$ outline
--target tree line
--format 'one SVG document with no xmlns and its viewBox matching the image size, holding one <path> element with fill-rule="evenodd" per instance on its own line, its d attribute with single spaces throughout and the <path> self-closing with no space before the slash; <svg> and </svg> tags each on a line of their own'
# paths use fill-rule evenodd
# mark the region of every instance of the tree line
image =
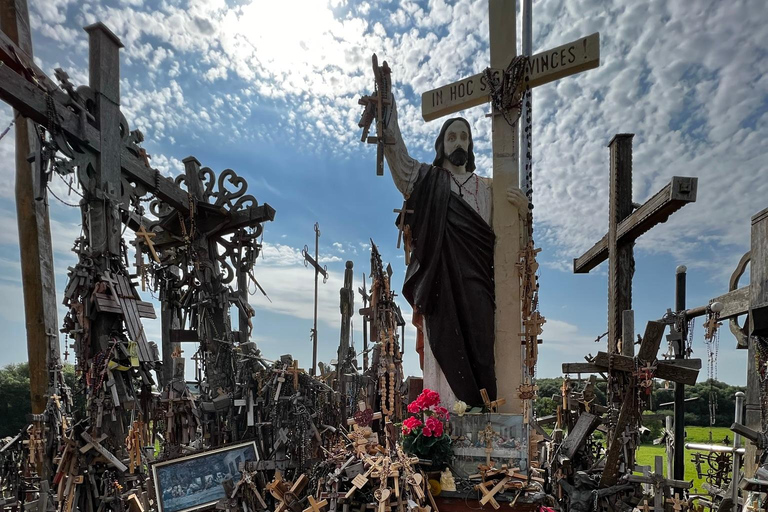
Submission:
<svg viewBox="0 0 768 512">
<path fill-rule="evenodd" d="M 710 426 L 710 402 L 714 405 L 715 413 L 713 426 L 730 427 L 734 420 L 735 404 L 735 395 L 737 391 L 745 392 L 745 386 L 735 386 L 716 380 L 708 380 L 691 386 L 685 386 L 685 399 L 696 398 L 685 402 L 685 424 L 689 426 Z M 535 409 L 537 417 L 541 417 L 556 414 L 557 407 L 560 402 L 560 398 L 552 399 L 560 396 L 563 378 L 537 378 L 538 397 L 535 403 Z M 654 413 L 672 415 L 674 411 L 674 382 L 667 387 L 661 381 L 656 381 L 650 398 L 649 410 Z M 602 405 L 606 404 L 606 382 L 598 382 L 595 387 L 596 402 Z M 582 384 L 577 386 L 577 390 L 584 388 Z"/>
</svg>

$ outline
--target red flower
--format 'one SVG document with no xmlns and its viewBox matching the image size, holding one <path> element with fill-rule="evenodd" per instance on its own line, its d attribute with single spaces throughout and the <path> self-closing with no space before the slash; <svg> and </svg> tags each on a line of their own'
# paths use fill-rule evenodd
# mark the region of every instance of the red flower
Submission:
<svg viewBox="0 0 768 512">
<path fill-rule="evenodd" d="M 424 433 L 428 430 L 437 437 L 441 437 L 443 433 L 443 424 L 436 418 L 431 416 L 426 419 L 426 424 L 424 428 Z"/>
<path fill-rule="evenodd" d="M 435 406 L 434 409 L 439 418 L 445 421 L 448 421 L 449 417 L 449 413 L 447 409 L 445 407 L 439 406 Z"/>
<path fill-rule="evenodd" d="M 409 404 L 407 407 L 408 412 L 414 414 L 421 412 L 422 408 L 417 399 Z"/>
<path fill-rule="evenodd" d="M 432 432 L 428 427 L 424 427 L 422 431 L 422 434 L 426 437 L 431 437 L 433 433 Z"/>
<path fill-rule="evenodd" d="M 424 389 L 421 394 L 417 399 L 422 405 L 425 408 L 438 405 L 440 402 L 440 398 L 439 394 L 435 391 L 428 389 Z"/>
<path fill-rule="evenodd" d="M 409 417 L 403 421 L 402 431 L 406 435 L 410 434 L 412 430 L 419 427 L 424 424 L 418 418 L 414 417 Z"/>
</svg>

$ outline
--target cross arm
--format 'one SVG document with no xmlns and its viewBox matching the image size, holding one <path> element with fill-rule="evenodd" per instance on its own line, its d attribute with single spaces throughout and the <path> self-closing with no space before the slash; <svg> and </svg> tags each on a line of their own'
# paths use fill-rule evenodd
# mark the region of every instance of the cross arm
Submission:
<svg viewBox="0 0 768 512">
<path fill-rule="evenodd" d="M 666 222 L 670 215 L 687 204 L 696 201 L 697 189 L 697 177 L 680 177 L 676 176 L 663 188 L 619 224 L 617 230 L 617 239 L 622 242 L 632 242 L 655 225 Z M 587 273 L 609 257 L 608 237 L 607 233 L 600 241 L 578 258 L 574 259 L 574 273 Z"/>
<path fill-rule="evenodd" d="M 5 65 L 0 65 L 0 99 L 7 103 L 26 117 L 36 123 L 48 126 L 46 93 L 38 87 Z M 88 144 L 91 148 L 98 150 L 100 145 L 98 130 L 88 123 L 81 125 L 79 116 L 53 97 L 54 105 L 60 129 L 70 137 Z"/>
<path fill-rule="evenodd" d="M 2 31 L 0 29 L 0 61 L 17 73 L 24 74 L 30 69 L 34 74 L 36 79 L 41 82 L 44 87 L 49 90 L 56 90 L 58 87 L 34 62 L 27 54 Z"/>
</svg>

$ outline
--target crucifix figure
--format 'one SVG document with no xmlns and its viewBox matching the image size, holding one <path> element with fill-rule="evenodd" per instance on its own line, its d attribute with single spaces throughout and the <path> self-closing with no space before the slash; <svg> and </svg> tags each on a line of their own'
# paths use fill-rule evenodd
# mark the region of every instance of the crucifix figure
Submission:
<svg viewBox="0 0 768 512">
<path fill-rule="evenodd" d="M 493 100 L 493 179 L 477 175 L 471 127 L 467 120 L 458 116 L 445 121 L 435 141 L 436 156 L 431 164 L 419 162 L 410 156 L 400 133 L 395 97 L 388 91 L 377 91 L 389 100 L 382 124 L 384 144 L 380 144 L 396 186 L 407 202 L 401 213 L 400 228 L 410 234 L 408 267 L 402 293 L 414 309 L 413 323 L 417 326 L 417 349 L 423 357 L 424 386 L 439 392 L 443 402 L 449 406 L 458 399 L 475 406 L 483 403 L 479 390 L 485 387 L 492 401 L 499 395 L 517 396 L 523 373 L 519 341 L 521 309 L 517 259 L 529 209 L 528 197 L 518 188 L 517 109 L 497 100 L 503 95 L 518 98 L 523 84 L 505 91 L 500 84 L 506 83 L 516 54 L 515 2 L 507 0 L 489 0 L 489 14 L 491 67 L 485 72 L 425 93 L 422 97 L 422 117 L 428 121 Z M 599 36 L 595 34 L 575 42 L 525 59 L 530 86 L 540 85 L 597 66 L 599 62 Z M 520 400 L 511 400 L 503 412 L 521 412 Z"/>
</svg>

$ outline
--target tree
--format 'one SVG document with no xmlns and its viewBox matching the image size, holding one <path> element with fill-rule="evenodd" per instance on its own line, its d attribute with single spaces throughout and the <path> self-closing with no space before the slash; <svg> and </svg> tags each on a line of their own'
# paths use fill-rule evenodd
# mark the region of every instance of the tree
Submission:
<svg viewBox="0 0 768 512">
<path fill-rule="evenodd" d="M 0 423 L 0 437 L 15 436 L 28 424 L 26 416 L 31 413 L 30 383 L 28 362 L 8 365 L 0 369 L 0 415 L 3 419 Z"/>
</svg>

